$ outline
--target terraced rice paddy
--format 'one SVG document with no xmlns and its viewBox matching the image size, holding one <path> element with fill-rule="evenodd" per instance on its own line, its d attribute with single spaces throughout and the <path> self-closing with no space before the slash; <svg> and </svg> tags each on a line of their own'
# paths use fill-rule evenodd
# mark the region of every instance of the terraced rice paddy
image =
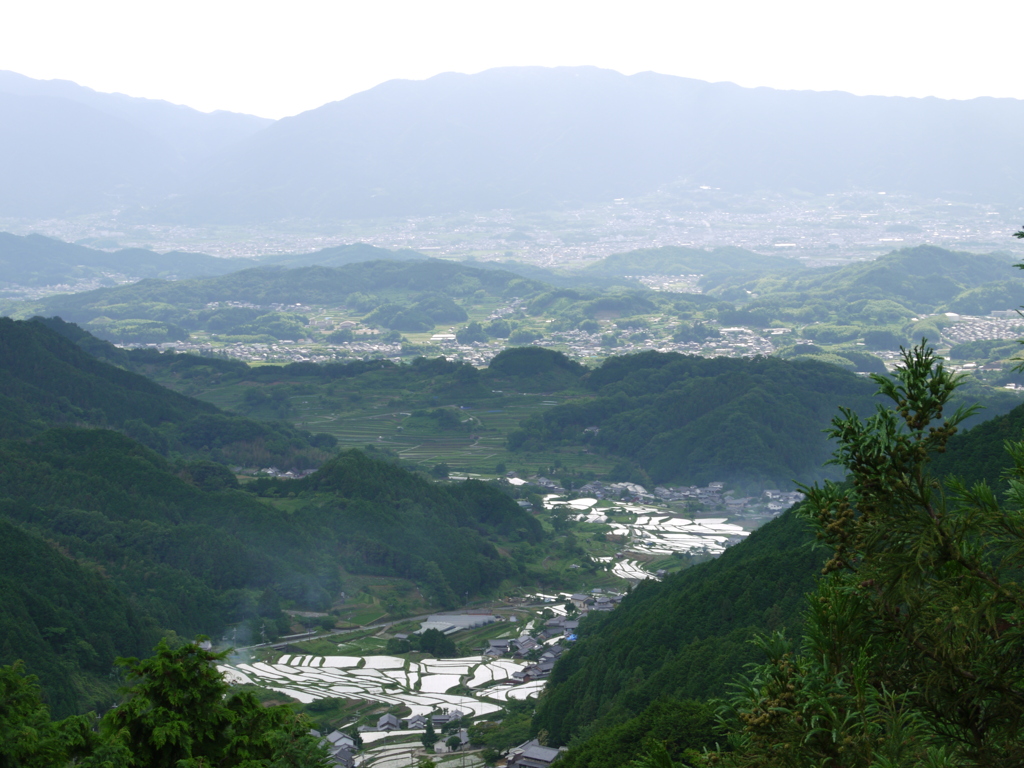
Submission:
<svg viewBox="0 0 1024 768">
<path fill-rule="evenodd" d="M 409 768 L 416 765 L 422 754 L 422 750 L 418 741 L 414 743 L 390 743 L 372 747 L 359 756 L 357 765 L 361 768 Z M 463 768 L 482 768 L 485 760 L 477 753 L 460 753 L 450 753 L 447 759 L 440 754 L 434 759 L 439 761 L 441 765 Z M 437 743 L 436 750 L 446 750 L 443 741 Z M 401 733 L 414 733 L 410 731 Z"/>
<path fill-rule="evenodd" d="M 629 551 L 668 556 L 674 552 L 687 552 L 704 551 L 710 554 L 722 554 L 730 538 L 750 535 L 741 526 L 726 522 L 725 518 L 690 519 L 666 514 L 662 511 L 651 509 L 648 514 L 638 514 L 635 522 L 630 524 L 609 523 L 615 534 L 628 536 L 630 541 Z"/>
<path fill-rule="evenodd" d="M 637 581 L 652 578 L 657 578 L 654 574 L 644 569 L 639 562 L 631 560 L 615 561 L 612 567 L 612 572 L 620 578 Z"/>
<path fill-rule="evenodd" d="M 550 494 L 543 499 L 546 509 L 567 509 L 575 520 L 593 523 L 607 523 L 614 534 L 626 537 L 628 543 L 626 550 L 640 554 L 669 555 L 675 552 L 704 552 L 715 555 L 724 551 L 730 538 L 748 536 L 750 532 L 738 525 L 727 522 L 725 518 L 688 518 L 669 513 L 663 508 L 649 505 L 621 502 L 612 507 L 597 508 L 598 499 L 583 498 L 566 501 Z M 629 579 L 652 577 L 636 563 L 617 563 L 612 572 Z M 636 516 L 633 523 L 621 523 L 611 519 L 616 515 Z"/>
<path fill-rule="evenodd" d="M 406 705 L 413 715 L 426 715 L 438 709 L 458 709 L 469 715 L 484 715 L 502 710 L 498 702 L 535 696 L 543 686 L 543 682 L 515 685 L 510 676 L 524 666 L 520 662 L 476 656 L 457 659 L 426 659 L 416 663 L 392 656 L 308 656 L 284 655 L 272 664 L 261 662 L 218 666 L 228 681 L 236 684 L 249 683 L 284 694 L 303 703 L 326 698 L 357 699 L 389 705 Z M 472 696 L 448 693 L 463 682 L 473 692 Z"/>
</svg>

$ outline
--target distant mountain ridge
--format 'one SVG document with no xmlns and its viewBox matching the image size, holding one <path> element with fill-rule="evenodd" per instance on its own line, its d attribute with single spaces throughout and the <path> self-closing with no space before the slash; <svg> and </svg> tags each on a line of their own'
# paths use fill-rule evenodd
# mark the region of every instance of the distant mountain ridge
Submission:
<svg viewBox="0 0 1024 768">
<path fill-rule="evenodd" d="M 652 73 L 629 76 L 592 67 L 492 69 L 476 75 L 447 73 L 422 81 L 394 81 L 277 123 L 226 153 L 181 197 L 183 219 L 203 215 L 216 220 L 244 220 L 265 216 L 367 216 L 513 207 L 548 208 L 561 202 L 582 203 L 648 194 L 670 184 L 709 185 L 742 193 L 762 189 L 828 192 L 851 187 L 934 194 L 977 194 L 1016 199 L 1018 173 L 1024 165 L 1024 142 L 1014 128 L 1024 116 L 1024 101 L 981 98 L 965 102 L 744 88 Z"/>
<path fill-rule="evenodd" d="M 264 118 L 220 111 L 209 114 L 164 101 L 101 93 L 65 80 L 36 80 L 10 71 L 0 71 L 0 167 L 4 168 L 5 183 L 0 188 L 0 215 L 25 217 L 62 216 L 124 208 L 158 200 L 175 191 L 197 164 L 273 122 Z"/>
<path fill-rule="evenodd" d="M 38 80 L 8 71 L 0 71 L 0 92 L 31 97 L 42 97 L 76 102 L 109 116 L 122 119 L 145 130 L 171 146 L 185 158 L 201 158 L 212 154 L 227 145 L 270 125 L 273 120 L 256 116 L 220 110 L 209 113 L 161 100 L 133 97 L 118 93 L 104 93 L 64 80 Z"/>
<path fill-rule="evenodd" d="M 385 300 L 411 303 L 420 298 L 441 297 L 465 297 L 480 289 L 502 297 L 535 295 L 548 286 L 502 270 L 485 270 L 457 263 L 434 259 L 383 260 L 351 262 L 337 267 L 316 266 L 251 268 L 216 277 L 174 281 L 146 280 L 134 284 L 47 298 L 40 303 L 47 314 L 57 314 L 72 321 L 87 323 L 101 315 L 121 319 L 124 312 L 137 312 L 141 304 L 160 304 L 160 311 L 148 319 L 176 322 L 182 312 L 199 309 L 211 302 L 237 301 L 260 305 L 281 304 L 333 304 L 353 301 L 355 296 L 363 296 L 369 311 Z"/>
<path fill-rule="evenodd" d="M 361 243 L 328 247 L 312 253 L 275 255 L 259 258 L 221 258 L 199 253 L 175 251 L 159 253 L 143 248 L 127 248 L 112 252 L 66 242 L 36 234 L 20 236 L 0 231 L 0 293 L 13 287 L 43 287 L 102 277 L 108 273 L 116 273 L 132 278 L 185 279 L 218 276 L 257 266 L 292 268 L 310 266 L 337 267 L 361 262 L 378 260 L 403 261 L 426 260 L 426 256 L 415 251 L 405 250 L 393 251 Z"/>
<path fill-rule="evenodd" d="M 273 123 L 249 116 L 199 112 L 161 102 L 93 92 L 70 83 L 37 81 L 0 72 L 0 160 L 9 170 L 8 191 L 0 194 L 0 215 L 51 216 L 118 209 L 143 219 L 191 223 L 268 221 L 292 218 L 323 220 L 594 203 L 703 184 L 742 194 L 758 190 L 824 192 L 862 189 L 1011 202 L 1021 199 L 1017 182 L 1024 167 L 1024 139 L 1016 129 L 1024 117 L 1024 100 L 986 98 L 958 101 L 744 88 L 652 73 L 627 76 L 593 67 L 492 69 L 475 75 L 446 73 L 421 81 L 392 80 L 346 99 Z"/>
</svg>

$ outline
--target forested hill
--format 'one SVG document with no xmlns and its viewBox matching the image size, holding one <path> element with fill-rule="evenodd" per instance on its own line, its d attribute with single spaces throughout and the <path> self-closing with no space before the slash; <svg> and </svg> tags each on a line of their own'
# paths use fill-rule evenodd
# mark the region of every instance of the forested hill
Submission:
<svg viewBox="0 0 1024 768">
<path fill-rule="evenodd" d="M 407 249 L 394 251 L 361 243 L 329 247 L 312 253 L 274 255 L 255 258 L 221 258 L 199 253 L 174 251 L 159 253 L 142 248 L 125 248 L 111 251 L 98 249 L 116 247 L 116 242 L 99 240 L 92 243 L 93 248 L 81 243 L 74 244 L 35 234 L 20 236 L 0 231 L 0 296 L 6 291 L 14 298 L 25 288 L 81 284 L 81 280 L 113 286 L 112 273 L 131 279 L 154 278 L 177 280 L 224 275 L 255 267 L 304 267 L 313 266 L 336 267 L 367 261 L 422 261 L 428 258 L 422 254 Z"/>
<path fill-rule="evenodd" d="M 0 665 L 19 659 L 27 660 L 32 672 L 42 678 L 51 710 L 57 717 L 88 709 L 99 709 L 113 692 L 113 686 L 104 683 L 115 657 L 141 657 L 156 641 L 159 628 L 133 607 L 131 599 L 94 564 L 77 560 L 50 539 L 25 531 L 6 516 L 8 501 L 0 509 Z"/>
<path fill-rule="evenodd" d="M 109 700 L 113 684 L 106 676 L 115 655 L 136 655 L 151 647 L 162 632 L 218 634 L 227 623 L 284 621 L 278 601 L 313 610 L 329 608 L 342 585 L 343 572 L 399 577 L 414 582 L 435 605 L 453 607 L 467 596 L 490 592 L 504 580 L 529 581 L 528 557 L 510 556 L 508 551 L 528 550 L 544 536 L 538 522 L 501 491 L 477 481 L 442 488 L 383 459 L 351 451 L 333 457 L 311 444 L 322 441 L 286 426 L 251 421 L 165 389 L 147 379 L 88 355 L 75 340 L 117 360 L 123 353 L 58 320 L 16 321 L 2 318 L 0 330 L 0 534 L 0 600 L 0 666 L 22 657 L 41 679 L 55 713 L 65 714 Z M 210 459 L 270 459 L 326 463 L 303 481 L 258 481 L 243 490 L 230 470 Z M 287 496 L 287 510 L 275 503 Z"/>
<path fill-rule="evenodd" d="M 756 651 L 748 642 L 756 630 L 796 628 L 805 598 L 822 563 L 823 555 L 810 548 L 810 531 L 791 511 L 760 529 L 714 561 L 685 570 L 660 582 L 641 582 L 613 613 L 589 617 L 580 625 L 580 641 L 555 667 L 545 696 L 541 698 L 533 727 L 548 731 L 553 744 L 565 744 L 575 737 L 584 738 L 634 715 L 659 698 L 708 698 L 724 693 L 725 685 L 746 663 L 756 659 Z"/>
<path fill-rule="evenodd" d="M 863 414 L 872 408 L 875 383 L 836 367 L 812 361 L 787 361 L 776 358 L 739 359 L 717 358 L 709 359 L 672 353 L 647 352 L 634 355 L 611 358 L 583 379 L 584 384 L 598 396 L 593 400 L 554 407 L 525 421 L 508 438 L 512 450 L 532 450 L 576 442 L 587 442 L 641 468 L 653 483 L 678 482 L 696 485 L 718 480 L 741 486 L 784 486 L 795 480 L 807 482 L 820 476 L 831 449 L 822 431 L 840 403 Z"/>
<path fill-rule="evenodd" d="M 416 251 L 407 249 L 391 250 L 363 243 L 353 243 L 351 244 L 328 247 L 312 253 L 271 255 L 259 258 L 260 265 L 287 267 L 291 268 L 311 266 L 338 267 L 354 263 L 385 260 L 392 261 L 425 261 L 428 257 Z"/>
<path fill-rule="evenodd" d="M 457 299 L 471 296 L 479 291 L 505 298 L 532 296 L 547 288 L 544 284 L 501 270 L 482 269 L 436 259 L 435 260 L 377 261 L 352 263 L 337 267 L 260 268 L 244 270 L 220 277 L 181 281 L 145 280 L 135 284 L 49 298 L 43 302 L 46 315 L 58 315 L 68 321 L 87 323 L 102 315 L 113 319 L 136 318 L 190 325 L 190 317 L 212 302 L 243 302 L 263 306 L 271 304 L 318 304 L 330 306 L 348 304 L 369 312 L 388 302 L 401 301 L 412 304 L 421 299 Z"/>
<path fill-rule="evenodd" d="M 16 321 L 0 317 L 0 438 L 29 436 L 51 425 L 70 424 L 119 429 L 162 454 L 201 457 L 249 466 L 273 463 L 300 468 L 315 466 L 328 457 L 323 448 L 334 445 L 284 423 L 265 423 L 222 412 L 210 404 L 172 392 L 137 374 L 122 369 L 93 357 L 66 336 L 84 333 L 58 321 Z M 61 327 L 65 336 L 47 325 Z"/>
<path fill-rule="evenodd" d="M 757 295 L 744 307 L 754 316 L 785 321 L 810 320 L 877 325 L 905 323 L 918 314 L 950 311 L 962 314 L 985 314 L 994 309 L 1008 309 L 1024 303 L 1024 274 L 1012 269 L 1013 261 L 1008 255 L 992 254 L 988 255 L 951 251 L 933 246 L 919 246 L 892 252 L 873 261 L 855 263 L 836 268 L 810 269 L 771 275 L 753 280 L 742 276 L 726 281 L 714 292 L 724 296 L 740 295 L 749 292 Z"/>
<path fill-rule="evenodd" d="M 35 234 L 23 237 L 0 231 L 0 290 L 16 285 L 23 287 L 51 286 L 89 280 L 112 282 L 105 274 L 114 273 L 136 278 L 185 278 L 220 275 L 256 265 L 255 260 L 218 258 L 203 254 L 179 252 L 158 253 L 140 248 L 121 249 L 111 252 L 65 242 Z"/>
<path fill-rule="evenodd" d="M 3 595 L 0 601 L 0 665 L 23 657 L 41 678 L 59 712 L 73 711 L 111 693 L 101 680 L 116 653 L 136 653 L 151 646 L 157 633 L 171 630 L 187 637 L 200 633 L 217 635 L 227 623 L 280 621 L 279 599 L 305 610 L 327 610 L 343 585 L 343 570 L 410 579 L 437 605 L 454 608 L 465 596 L 489 592 L 505 579 L 525 580 L 524 564 L 496 549 L 535 544 L 542 536 L 536 521 L 504 494 L 476 481 L 443 489 L 386 462 L 349 451 L 330 462 L 302 486 L 274 481 L 256 488 L 267 500 L 289 495 L 288 511 L 241 489 L 232 473 L 212 462 L 170 462 L 111 429 L 54 428 L 26 440 L 0 440 L 0 522 L 25 532 L 11 556 L 0 561 Z M 73 578 L 93 587 L 93 597 L 65 616 L 75 593 L 62 594 L 62 583 Z M 51 579 L 46 564 L 56 556 L 64 559 Z M 88 605 L 97 610 L 94 619 L 78 612 Z"/>
<path fill-rule="evenodd" d="M 1006 413 L 990 419 L 956 435 L 951 439 L 946 453 L 932 458 L 932 471 L 941 476 L 955 475 L 970 485 L 979 482 L 984 482 L 1001 493 L 1006 490 L 1005 472 L 1012 467 L 1013 461 L 1005 449 L 1006 441 L 1019 441 L 1024 435 L 1024 404 Z"/>
<path fill-rule="evenodd" d="M 786 628 L 791 638 L 800 627 L 805 598 L 821 568 L 826 553 L 815 548 L 809 529 L 792 509 L 728 550 L 717 560 L 690 568 L 660 582 L 641 582 L 614 613 L 590 616 L 580 625 L 580 641 L 556 664 L 545 696 L 540 699 L 533 725 L 535 731 L 546 730 L 554 744 L 574 743 L 565 758 L 567 768 L 608 765 L 604 758 L 610 748 L 625 759 L 642 755 L 643 745 L 639 739 L 627 745 L 621 742 L 620 724 L 633 716 L 656 722 L 658 702 L 668 699 L 709 699 L 721 695 L 747 662 L 760 660 L 757 650 L 747 642 L 754 633 Z M 938 477 L 958 476 L 971 483 L 983 480 L 1001 490 L 1000 476 L 1011 462 L 1004 449 L 1005 439 L 1019 440 L 1024 429 L 1024 405 L 953 437 L 946 452 L 934 458 L 930 471 Z"/>
<path fill-rule="evenodd" d="M 637 275 L 704 275 L 707 282 L 714 283 L 726 277 L 749 276 L 753 274 L 784 272 L 800 268 L 799 262 L 776 254 L 768 255 L 760 254 L 738 247 L 721 247 L 709 250 L 676 246 L 642 249 L 608 256 L 589 265 L 579 272 L 583 275 L 618 276 Z"/>
</svg>

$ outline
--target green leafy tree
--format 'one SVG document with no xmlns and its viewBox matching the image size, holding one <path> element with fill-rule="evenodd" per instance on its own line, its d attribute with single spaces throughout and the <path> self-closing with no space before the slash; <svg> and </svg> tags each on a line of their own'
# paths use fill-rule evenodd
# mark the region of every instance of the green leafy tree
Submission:
<svg viewBox="0 0 1024 768">
<path fill-rule="evenodd" d="M 285 707 L 264 708 L 252 694 L 246 692 L 229 695 L 229 687 L 214 666 L 224 655 L 206 651 L 193 643 L 173 650 L 162 640 L 152 657 L 141 662 L 136 659 L 122 659 L 118 662 L 127 669 L 129 683 L 125 700 L 105 717 L 101 726 L 101 735 L 106 743 L 124 746 L 131 757 L 122 765 L 152 768 L 189 768 L 201 766 L 273 766 L 277 768 L 326 765 L 326 751 L 317 738 L 309 734 L 309 720 Z"/>
<path fill-rule="evenodd" d="M 432 719 L 428 716 L 425 732 L 421 737 L 421 742 L 426 749 L 429 750 L 433 749 L 434 745 L 438 740 L 438 736 L 435 731 L 433 726 Z"/>
<path fill-rule="evenodd" d="M 445 743 L 449 750 L 453 751 L 457 749 L 461 746 L 461 738 L 457 735 L 452 735 L 447 739 Z"/>
<path fill-rule="evenodd" d="M 479 322 L 473 321 L 467 327 L 460 329 L 456 332 L 456 339 L 459 344 L 470 344 L 479 342 L 482 343 L 487 341 L 488 336 Z"/>
<path fill-rule="evenodd" d="M 46 768 L 64 763 L 68 755 L 68 744 L 64 733 L 50 718 L 49 710 L 41 700 L 41 691 L 35 676 L 25 674 L 25 664 L 20 662 L 0 668 L 0 766 L 15 768 Z"/>
<path fill-rule="evenodd" d="M 1006 443 L 1013 464 L 1007 475 L 1008 491 L 1002 505 L 986 483 L 968 486 L 952 477 L 943 482 L 929 474 L 929 458 L 940 452 L 973 408 L 960 408 L 949 414 L 949 401 L 959 381 L 923 343 L 904 353 L 893 378 L 873 377 L 890 403 L 865 421 L 843 408 L 828 433 L 839 443 L 834 460 L 848 471 L 848 484 L 809 488 L 803 512 L 831 553 L 818 589 L 810 599 L 803 640 L 798 648 L 778 635 L 759 640 L 770 661 L 740 682 L 723 716 L 733 729 L 733 751 L 719 756 L 725 764 L 737 766 L 929 766 L 991 766 L 997 768 L 1024 765 L 1024 590 L 1019 577 L 1024 565 L 1024 442 Z"/>
</svg>

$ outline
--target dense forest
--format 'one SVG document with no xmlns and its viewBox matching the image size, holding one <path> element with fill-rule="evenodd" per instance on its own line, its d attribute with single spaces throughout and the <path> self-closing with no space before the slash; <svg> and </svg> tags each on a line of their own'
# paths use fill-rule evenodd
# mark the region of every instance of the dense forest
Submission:
<svg viewBox="0 0 1024 768">
<path fill-rule="evenodd" d="M 757 630 L 794 629 L 824 557 L 809 546 L 813 538 L 806 524 L 790 512 L 758 530 L 712 562 L 690 568 L 661 582 L 642 581 L 614 613 L 589 617 L 581 623 L 578 644 L 557 664 L 534 720 L 535 728 L 546 730 L 553 743 L 564 744 L 574 739 L 583 740 L 605 728 L 642 713 L 650 705 L 664 698 L 704 699 L 722 695 L 736 673 L 759 656 L 749 641 Z"/>
<path fill-rule="evenodd" d="M 57 423 L 118 429 L 163 455 L 201 458 L 250 466 L 266 466 L 273 463 L 288 467 L 305 468 L 321 463 L 329 454 L 323 449 L 333 447 L 333 440 L 312 435 L 283 423 L 266 423 L 223 412 L 209 404 L 172 392 L 142 376 L 93 357 L 84 347 L 116 357 L 119 352 L 104 344 L 74 343 L 69 337 L 83 337 L 85 332 L 56 320 L 23 322 L 0 317 L 0 437 L 25 437 Z"/>
<path fill-rule="evenodd" d="M 833 592 L 813 597 L 830 549 L 814 545 L 816 525 L 805 508 L 791 510 L 711 562 L 693 567 L 660 583 L 642 582 L 612 616 L 588 617 L 580 626 L 580 642 L 557 663 L 546 695 L 540 700 L 533 724 L 534 732 L 544 732 L 554 744 L 572 744 L 566 759 L 574 766 L 600 766 L 613 744 L 621 761 L 657 752 L 657 743 L 665 743 L 676 760 L 684 756 L 685 744 L 673 742 L 661 720 L 666 706 L 730 697 L 741 714 L 756 690 L 773 691 L 773 671 L 763 667 L 750 687 L 733 687 L 747 663 L 760 663 L 769 655 L 795 652 L 794 646 L 773 642 L 750 643 L 758 633 L 800 636 L 801 632 L 817 632 L 818 643 L 827 642 L 830 630 L 805 624 L 814 619 L 816 602 L 837 600 Z M 918 434 L 948 441 L 944 451 L 922 455 L 911 449 L 915 462 L 925 455 L 926 477 L 947 477 L 951 503 L 978 481 L 1005 493 L 1010 473 L 1019 463 L 1019 449 L 1007 453 L 1005 440 L 1019 440 L 1024 422 L 1024 405 L 959 434 L 928 432 L 924 421 Z M 808 753 L 785 746 L 793 733 L 761 726 L 770 721 L 738 720 L 730 725 L 739 733 L 756 733 L 776 746 L 776 757 L 746 763 L 736 755 L 737 765 L 804 765 L 803 757 L 788 762 L 781 755 Z M 989 537 L 1014 530 L 1015 506 L 987 528 Z M 718 730 L 713 736 L 704 735 L 703 749 L 727 744 L 727 732 Z M 988 504 L 984 491 L 966 495 L 965 500 Z M 776 670 L 791 669 L 778 654 L 771 661 Z M 789 678 L 790 685 L 818 685 Z M 920 535 L 920 523 L 908 535 Z M 973 536 L 965 526 L 961 535 Z"/>
<path fill-rule="evenodd" d="M 597 397 L 585 403 L 560 405 L 526 421 L 508 437 L 512 450 L 528 450 L 551 444 L 586 443 L 637 465 L 653 483 L 678 482 L 693 484 L 722 481 L 747 487 L 772 486 L 819 477 L 830 449 L 820 430 L 839 402 L 864 413 L 872 407 L 873 384 L 835 367 L 811 361 L 785 361 L 774 358 L 746 360 L 720 358 L 712 359 L 668 353 L 651 352 L 612 358 L 585 377 L 584 384 Z"/>
<path fill-rule="evenodd" d="M 244 489 L 208 446 L 230 446 L 241 428 L 271 429 L 164 389 L 143 377 L 101 361 L 40 322 L 0 321 L 5 429 L 0 444 L 0 522 L 13 533 L 4 539 L 6 568 L 0 622 L 0 664 L 23 658 L 39 676 L 54 712 L 67 714 L 108 699 L 112 685 L 104 681 L 114 655 L 139 653 L 163 633 L 216 634 L 228 623 L 280 619 L 280 601 L 316 610 L 330 607 L 346 571 L 405 577 L 416 582 L 436 605 L 455 606 L 468 596 L 491 591 L 505 579 L 528 579 L 524 561 L 501 555 L 496 546 L 529 548 L 543 538 L 539 523 L 508 496 L 481 482 L 440 487 L 384 458 L 351 451 L 336 455 L 303 481 L 260 481 Z M 146 445 L 163 436 L 163 456 Z M 274 502 L 287 497 L 286 510 Z"/>
</svg>

